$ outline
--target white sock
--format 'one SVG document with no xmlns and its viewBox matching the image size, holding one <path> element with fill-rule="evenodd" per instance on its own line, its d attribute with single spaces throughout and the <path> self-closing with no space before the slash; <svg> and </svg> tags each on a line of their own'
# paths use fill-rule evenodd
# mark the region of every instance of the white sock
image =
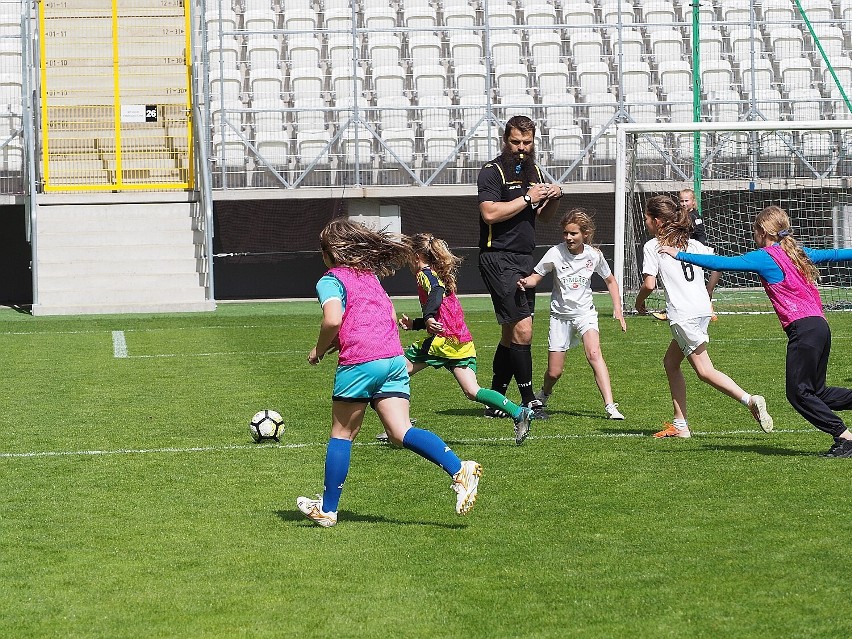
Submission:
<svg viewBox="0 0 852 639">
<path fill-rule="evenodd" d="M 682 419 L 674 419 L 673 421 L 673 425 L 679 430 L 683 430 L 688 428 L 688 425 L 686 420 Z"/>
<path fill-rule="evenodd" d="M 747 394 L 745 394 L 740 400 L 742 404 L 743 404 L 748 407 L 750 406 L 751 399 L 751 395 Z"/>
</svg>

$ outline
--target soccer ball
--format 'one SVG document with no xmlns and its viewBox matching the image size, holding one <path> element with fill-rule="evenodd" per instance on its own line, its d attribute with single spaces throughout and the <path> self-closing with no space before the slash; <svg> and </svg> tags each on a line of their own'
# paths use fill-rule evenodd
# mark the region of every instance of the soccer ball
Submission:
<svg viewBox="0 0 852 639">
<path fill-rule="evenodd" d="M 283 420 L 279 413 L 273 410 L 267 409 L 257 412 L 252 418 L 249 425 L 249 430 L 254 442 L 273 441 L 278 442 L 285 429 Z"/>
</svg>

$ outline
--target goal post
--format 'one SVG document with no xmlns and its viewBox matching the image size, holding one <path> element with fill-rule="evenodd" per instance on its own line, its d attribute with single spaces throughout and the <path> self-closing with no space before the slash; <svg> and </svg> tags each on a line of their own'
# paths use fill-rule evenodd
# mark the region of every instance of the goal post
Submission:
<svg viewBox="0 0 852 639">
<path fill-rule="evenodd" d="M 614 272 L 621 288 L 625 310 L 631 311 L 642 280 L 641 266 L 643 245 L 649 238 L 644 223 L 645 202 L 651 195 L 668 194 L 676 199 L 680 190 L 693 189 L 700 195 L 698 205 L 705 223 L 708 243 L 719 255 L 737 255 L 757 248 L 751 233 L 755 215 L 768 205 L 779 205 L 789 213 L 796 238 L 804 245 L 814 248 L 839 248 L 852 246 L 852 120 L 818 120 L 810 121 L 752 121 L 717 123 L 618 124 L 616 134 L 615 231 Z M 712 297 L 716 314 L 772 312 L 772 308 L 755 273 L 724 273 Z M 852 265 L 840 264 L 820 266 L 820 287 L 826 309 L 852 309 Z M 660 289 L 647 302 L 648 309 L 662 309 L 665 301 Z M 695 148 L 699 149 L 700 157 L 695 161 Z"/>
</svg>

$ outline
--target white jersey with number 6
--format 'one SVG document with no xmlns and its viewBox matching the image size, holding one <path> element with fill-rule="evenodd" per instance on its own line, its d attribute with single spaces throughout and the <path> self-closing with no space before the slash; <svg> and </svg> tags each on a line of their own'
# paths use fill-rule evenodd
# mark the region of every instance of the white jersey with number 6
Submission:
<svg viewBox="0 0 852 639">
<path fill-rule="evenodd" d="M 666 309 L 670 323 L 678 323 L 684 320 L 712 315 L 711 301 L 706 289 L 704 277 L 704 270 L 700 267 L 679 261 L 668 255 L 658 253 L 659 243 L 655 237 L 644 244 L 643 274 L 656 277 L 664 289 L 666 301 Z M 686 252 L 704 254 L 712 254 L 714 250 L 690 238 Z"/>
</svg>

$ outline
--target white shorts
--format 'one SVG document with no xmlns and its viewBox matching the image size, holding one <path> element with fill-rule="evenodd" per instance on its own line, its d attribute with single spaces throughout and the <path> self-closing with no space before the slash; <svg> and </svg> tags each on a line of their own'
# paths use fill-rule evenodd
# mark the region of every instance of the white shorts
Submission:
<svg viewBox="0 0 852 639">
<path fill-rule="evenodd" d="M 711 320 L 710 316 L 699 317 L 687 319 L 677 323 L 671 323 L 670 328 L 674 339 L 685 356 L 689 355 L 702 345 L 709 342 L 709 336 L 707 330 Z"/>
<path fill-rule="evenodd" d="M 582 344 L 582 337 L 588 330 L 592 329 L 599 332 L 598 315 L 597 310 L 593 309 L 583 315 L 569 318 L 550 316 L 549 331 L 549 352 L 563 352 Z"/>
</svg>

